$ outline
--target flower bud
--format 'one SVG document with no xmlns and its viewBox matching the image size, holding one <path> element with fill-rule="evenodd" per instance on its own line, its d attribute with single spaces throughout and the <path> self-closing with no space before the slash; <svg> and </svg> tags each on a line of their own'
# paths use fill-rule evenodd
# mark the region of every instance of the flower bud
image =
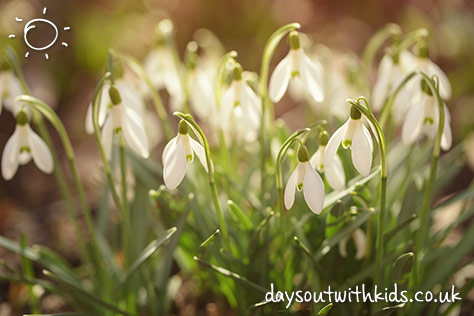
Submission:
<svg viewBox="0 0 474 316">
<path fill-rule="evenodd" d="M 417 46 L 416 48 L 417 54 L 419 58 L 429 58 L 429 52 L 427 44 L 425 41 L 419 41 Z"/>
<path fill-rule="evenodd" d="M 319 141 L 321 146 L 326 146 L 328 144 L 329 140 L 329 133 L 328 135 L 327 131 L 324 130 L 320 132 L 319 137 Z"/>
<path fill-rule="evenodd" d="M 238 80 L 242 80 L 242 74 L 243 70 L 240 64 L 239 63 L 235 63 L 233 71 L 233 80 L 240 81 Z"/>
<path fill-rule="evenodd" d="M 179 134 L 185 135 L 188 134 L 188 125 L 186 121 L 185 120 L 181 120 L 179 123 Z"/>
<path fill-rule="evenodd" d="M 113 86 L 111 86 L 109 90 L 109 93 L 110 99 L 113 105 L 117 105 L 122 103 L 122 100 L 119 91 Z"/>
<path fill-rule="evenodd" d="M 27 124 L 28 122 L 28 115 L 25 110 L 23 110 L 23 109 L 19 111 L 16 117 L 17 123 L 17 125 L 23 126 Z"/>
<path fill-rule="evenodd" d="M 351 119 L 355 120 L 359 120 L 361 118 L 361 114 L 359 110 L 354 106 L 352 106 L 350 111 L 350 115 Z"/>
<path fill-rule="evenodd" d="M 293 31 L 290 32 L 289 37 L 290 48 L 294 50 L 296 50 L 300 48 L 301 47 L 300 42 L 299 36 L 298 32 L 293 30 Z"/>
<path fill-rule="evenodd" d="M 298 153 L 298 160 L 301 162 L 305 162 L 309 161 L 309 152 L 306 146 L 304 145 L 302 145 L 299 150 Z"/>
</svg>

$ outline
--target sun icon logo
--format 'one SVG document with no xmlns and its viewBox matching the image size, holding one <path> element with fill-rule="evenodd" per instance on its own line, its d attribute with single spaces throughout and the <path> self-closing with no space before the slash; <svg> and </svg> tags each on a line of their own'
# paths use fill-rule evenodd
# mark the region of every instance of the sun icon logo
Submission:
<svg viewBox="0 0 474 316">
<path fill-rule="evenodd" d="M 35 51 L 45 51 L 53 46 L 57 42 L 59 35 L 59 29 L 54 23 L 49 20 L 42 18 L 36 18 L 27 22 L 24 27 L 23 36 L 26 45 L 31 49 Z M 50 42 L 43 46 L 39 47 L 32 44 L 28 39 L 28 32 L 36 28 L 38 23 L 42 23 L 49 27 L 53 33 L 53 38 Z M 16 17 L 15 20 L 20 23 L 24 22 L 22 18 Z M 43 10 L 43 15 L 46 15 L 47 9 L 45 6 Z M 44 53 L 45 57 L 47 60 L 50 58 L 48 53 Z M 68 47 L 68 44 L 65 42 L 60 43 L 65 47 Z M 16 37 L 16 35 L 12 34 L 8 37 L 12 39 Z M 63 30 L 66 31 L 70 30 L 70 27 L 64 27 Z M 25 55 L 26 58 L 28 58 L 30 54 L 29 50 Z"/>
</svg>

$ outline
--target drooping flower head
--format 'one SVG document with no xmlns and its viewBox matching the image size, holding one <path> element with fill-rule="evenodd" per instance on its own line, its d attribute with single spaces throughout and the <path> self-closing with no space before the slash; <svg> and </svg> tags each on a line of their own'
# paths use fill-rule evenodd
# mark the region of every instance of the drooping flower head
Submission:
<svg viewBox="0 0 474 316">
<path fill-rule="evenodd" d="M 345 175 L 342 163 L 338 155 L 336 154 L 333 161 L 329 166 L 325 166 L 325 155 L 326 149 L 329 139 L 329 135 L 326 131 L 322 131 L 319 136 L 320 145 L 317 150 L 313 155 L 310 160 L 311 166 L 321 173 L 324 173 L 327 181 L 332 188 L 338 190 L 344 188 L 345 182 Z"/>
<path fill-rule="evenodd" d="M 148 139 L 144 127 L 144 123 L 141 117 L 129 107 L 123 105 L 121 95 L 115 86 L 111 86 L 109 90 L 109 96 L 111 101 L 112 107 L 106 119 L 102 131 L 101 138 L 107 160 L 111 158 L 112 147 L 114 135 L 119 135 L 123 136 L 125 143 L 140 156 L 144 158 L 149 158 L 149 148 Z"/>
<path fill-rule="evenodd" d="M 289 33 L 290 50 L 287 56 L 281 60 L 279 64 L 276 67 L 271 77 L 269 87 L 269 97 L 274 103 L 279 102 L 287 90 L 290 79 L 299 79 L 300 84 L 303 86 L 305 91 L 317 102 L 323 101 L 324 97 L 323 83 L 321 70 L 314 64 L 301 47 L 298 33 L 295 30 Z"/>
<path fill-rule="evenodd" d="M 23 106 L 21 102 L 16 100 L 16 97 L 23 94 L 23 93 L 20 81 L 11 70 L 9 70 L 6 62 L 4 62 L 1 67 L 0 72 L 0 112 L 1 114 L 3 104 L 7 110 L 8 110 L 14 115 L 16 116 L 18 112 Z"/>
<path fill-rule="evenodd" d="M 162 155 L 163 167 L 163 176 L 166 187 L 170 190 L 174 190 L 182 181 L 186 173 L 189 162 L 190 164 L 194 159 L 194 154 L 197 154 L 199 160 L 204 167 L 206 171 L 208 171 L 204 149 L 201 144 L 190 137 L 188 131 L 188 125 L 184 120 L 180 120 L 179 126 L 178 135 L 169 141 L 165 147 Z"/>
<path fill-rule="evenodd" d="M 14 132 L 7 142 L 4 150 L 1 163 L 2 171 L 2 175 L 5 180 L 11 180 L 16 173 L 19 165 L 25 165 L 32 159 L 37 167 L 43 172 L 48 174 L 52 173 L 54 166 L 53 160 L 49 148 L 41 138 L 30 128 L 28 121 L 28 113 L 24 110 L 20 110 L 17 115 L 17 124 Z"/>
<path fill-rule="evenodd" d="M 296 190 L 303 191 L 303 195 L 306 202 L 311 211 L 316 214 L 320 214 L 323 208 L 325 191 L 323 182 L 320 176 L 311 165 L 309 161 L 309 153 L 306 146 L 302 145 L 298 152 L 298 158 L 299 162 L 297 166 L 290 176 L 290 177 L 285 188 L 284 197 L 284 203 L 286 208 L 289 209 L 294 205 Z"/>
<path fill-rule="evenodd" d="M 352 233 L 352 234 L 345 237 L 340 241 L 339 246 L 339 252 L 341 256 L 341 257 L 346 258 L 347 256 L 347 241 L 348 243 L 350 237 L 352 237 L 356 249 L 355 258 L 356 260 L 360 260 L 364 258 L 366 256 L 367 252 L 367 239 L 366 235 L 362 229 L 358 228 Z"/>
<path fill-rule="evenodd" d="M 421 81 L 421 87 L 422 93 L 416 98 L 417 102 L 412 103 L 408 109 L 406 115 L 402 128 L 402 140 L 405 145 L 411 145 L 423 135 L 433 139 L 436 137 L 439 124 L 439 107 L 436 99 L 433 95 L 425 80 Z M 452 144 L 452 134 L 450 124 L 451 117 L 447 107 L 443 102 L 444 116 L 444 122 L 441 140 L 441 147 L 444 151 L 449 150 Z"/>
<path fill-rule="evenodd" d="M 172 41 L 174 25 L 170 20 L 164 19 L 158 24 L 156 29 L 157 33 L 157 45 L 148 55 L 145 59 L 144 63 L 144 67 L 156 89 L 160 90 L 164 88 L 172 98 L 180 98 L 182 93 L 182 89 L 180 81 L 180 71 L 177 60 L 176 60 Z"/>
<path fill-rule="evenodd" d="M 236 62 L 233 72 L 233 80 L 230 86 L 225 92 L 222 98 L 220 113 L 221 121 L 221 128 L 225 129 L 229 129 L 229 132 L 235 132 L 240 136 L 248 141 L 255 140 L 258 135 L 258 131 L 260 126 L 261 110 L 260 101 L 258 97 L 250 87 L 242 78 L 242 67 Z"/>
<path fill-rule="evenodd" d="M 325 168 L 331 167 L 331 165 L 336 164 L 337 151 L 341 143 L 344 149 L 350 148 L 352 153 L 351 154 L 353 164 L 356 169 L 361 175 L 365 176 L 369 175 L 372 163 L 373 143 L 370 133 L 361 120 L 361 114 L 359 110 L 352 105 L 350 113 L 350 117 L 330 138 L 327 146 L 324 159 L 325 163 Z"/>
</svg>

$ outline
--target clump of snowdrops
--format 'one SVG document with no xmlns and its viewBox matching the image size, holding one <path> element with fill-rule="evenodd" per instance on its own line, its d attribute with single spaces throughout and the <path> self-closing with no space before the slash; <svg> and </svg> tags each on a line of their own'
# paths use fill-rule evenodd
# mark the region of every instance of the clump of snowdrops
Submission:
<svg viewBox="0 0 474 316">
<path fill-rule="evenodd" d="M 111 50 L 107 67 L 85 115 L 85 130 L 98 145 L 103 173 L 104 197 L 111 197 L 111 203 L 90 206 L 76 164 L 75 153 L 64 126 L 57 114 L 45 103 L 31 95 L 14 51 L 5 49 L 0 84 L 0 96 L 5 109 L 16 118 L 16 128 L 3 150 L 2 175 L 7 181 L 15 176 L 18 168 L 32 160 L 41 172 L 53 173 L 64 200 L 64 209 L 73 224 L 81 264 L 73 266 L 54 251 L 39 245 L 29 246 L 25 237 L 19 242 L 0 237 L 0 245 L 22 256 L 21 270 L 4 264 L 3 279 L 28 284 L 31 313 L 42 313 L 40 301 L 48 292 L 62 295 L 76 315 L 161 315 L 171 312 L 174 299 L 184 284 L 192 282 L 196 293 L 223 302 L 240 314 L 275 315 L 287 305 L 264 301 L 271 284 L 280 291 L 304 290 L 323 291 L 329 286 L 338 291 L 359 285 L 390 287 L 397 282 L 399 289 L 440 291 L 450 288 L 453 275 L 465 265 L 474 231 L 474 226 L 466 226 L 463 239 L 455 245 L 445 244 L 445 238 L 473 215 L 472 188 L 434 204 L 434 197 L 459 171 L 463 157 L 459 146 L 452 146 L 449 107 L 452 86 L 443 71 L 431 60 L 428 49 L 429 33 L 421 28 L 405 35 L 397 25 L 388 25 L 371 38 L 361 59 L 312 43 L 296 23 L 285 25 L 272 34 L 265 45 L 259 74 L 247 71 L 234 50 L 226 53 L 212 32 L 200 29 L 181 57 L 175 47 L 172 21 L 162 20 L 156 28 L 156 44 L 143 62 L 123 53 Z M 381 310 L 413 315 L 450 313 L 460 302 L 451 305 L 412 303 L 398 305 L 361 303 L 346 304 L 298 303 L 289 306 L 288 313 L 303 312 L 340 315 L 372 315 Z M 274 108 L 286 94 L 306 109 L 300 130 L 291 131 L 283 120 L 275 118 Z M 438 230 L 432 230 L 433 217 L 455 203 L 462 203 L 458 216 Z M 96 219 L 106 217 L 109 212 L 119 212 L 120 225 L 99 226 Z M 51 124 L 59 135 L 63 146 L 53 148 L 46 124 Z M 279 60 L 273 55 L 278 47 L 285 47 L 289 54 Z M 65 150 L 68 165 L 60 165 L 57 152 Z M 458 290 L 465 295 L 473 285 L 471 281 Z M 73 175 L 72 186 L 65 179 L 65 169 Z M 42 274 L 34 273 L 33 265 L 42 267 Z"/>
</svg>

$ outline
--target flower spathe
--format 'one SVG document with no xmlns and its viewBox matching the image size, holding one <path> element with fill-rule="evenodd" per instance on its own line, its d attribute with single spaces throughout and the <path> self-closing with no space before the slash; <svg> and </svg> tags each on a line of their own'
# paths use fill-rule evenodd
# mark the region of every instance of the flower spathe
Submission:
<svg viewBox="0 0 474 316">
<path fill-rule="evenodd" d="M 324 184 L 319 174 L 311 165 L 309 161 L 309 154 L 306 146 L 302 145 L 298 153 L 299 162 L 297 166 L 290 176 L 290 177 L 285 188 L 284 197 L 284 204 L 287 210 L 289 209 L 294 205 L 296 189 L 299 191 L 303 191 L 303 195 L 306 202 L 311 211 L 316 214 L 320 214 L 323 208 L 325 192 L 324 189 Z"/>
<path fill-rule="evenodd" d="M 299 36 L 296 31 L 292 31 L 289 36 L 290 40 L 290 50 L 287 56 L 282 59 L 275 69 L 270 79 L 269 90 L 269 96 L 273 103 L 279 102 L 287 90 L 290 79 L 298 78 L 305 91 L 317 102 L 324 101 L 323 83 L 321 70 L 314 64 L 301 47 L 299 41 Z"/>
<path fill-rule="evenodd" d="M 109 90 L 110 99 L 113 105 L 106 119 L 102 129 L 101 138 L 107 160 L 110 160 L 111 156 L 113 140 L 115 134 L 122 134 L 126 144 L 141 157 L 145 158 L 149 158 L 149 145 L 147 136 L 145 130 L 143 121 L 137 113 L 128 107 L 123 105 L 119 92 L 113 85 Z"/>
<path fill-rule="evenodd" d="M 244 138 L 249 141 L 255 140 L 258 134 L 260 125 L 261 109 L 259 98 L 246 82 L 242 78 L 242 69 L 238 63 L 235 67 L 233 72 L 234 78 L 230 86 L 223 95 L 220 115 L 221 119 L 220 121 L 222 129 L 226 129 L 230 125 Z"/>
<path fill-rule="evenodd" d="M 204 149 L 202 145 L 189 136 L 187 123 L 184 121 L 180 121 L 178 135 L 169 141 L 165 147 L 162 155 L 163 167 L 164 171 L 163 172 L 164 181 L 166 186 L 169 190 L 174 190 L 182 181 L 186 173 L 188 164 L 193 161 L 195 153 L 197 155 L 199 160 L 207 172 L 208 171 Z"/>
<path fill-rule="evenodd" d="M 439 108 L 436 99 L 431 95 L 424 93 L 422 93 L 417 103 L 411 105 L 408 110 L 402 128 L 402 140 L 405 145 L 410 145 L 420 138 L 423 134 L 433 139 L 436 135 L 439 123 Z M 450 149 L 452 144 L 452 134 L 450 124 L 451 117 L 447 107 L 443 102 L 444 114 L 444 122 L 441 140 L 441 148 L 446 151 Z"/>
<path fill-rule="evenodd" d="M 369 175 L 372 163 L 373 143 L 370 133 L 361 120 L 361 113 L 355 107 L 351 107 L 351 116 L 331 137 L 326 148 L 325 157 L 324 156 L 325 167 L 328 168 L 335 164 L 338 148 L 341 143 L 345 149 L 350 148 L 352 161 L 354 166 L 359 173 L 364 176 L 368 176 Z"/>
<path fill-rule="evenodd" d="M 17 124 L 14 132 L 7 142 L 4 150 L 1 163 L 2 171 L 2 175 L 5 180 L 11 180 L 16 173 L 19 165 L 25 165 L 32 159 L 38 168 L 45 173 L 50 174 L 54 170 L 54 165 L 51 153 L 47 145 L 31 128 L 28 123 L 28 114 L 23 110 L 19 110 L 17 117 Z"/>
<path fill-rule="evenodd" d="M 327 181 L 332 188 L 336 190 L 340 190 L 344 188 L 345 184 L 345 175 L 342 163 L 337 153 L 334 157 L 334 161 L 329 166 L 325 167 L 325 153 L 329 137 L 326 131 L 320 132 L 320 145 L 317 150 L 310 159 L 311 166 L 317 170 L 325 175 Z"/>
</svg>

